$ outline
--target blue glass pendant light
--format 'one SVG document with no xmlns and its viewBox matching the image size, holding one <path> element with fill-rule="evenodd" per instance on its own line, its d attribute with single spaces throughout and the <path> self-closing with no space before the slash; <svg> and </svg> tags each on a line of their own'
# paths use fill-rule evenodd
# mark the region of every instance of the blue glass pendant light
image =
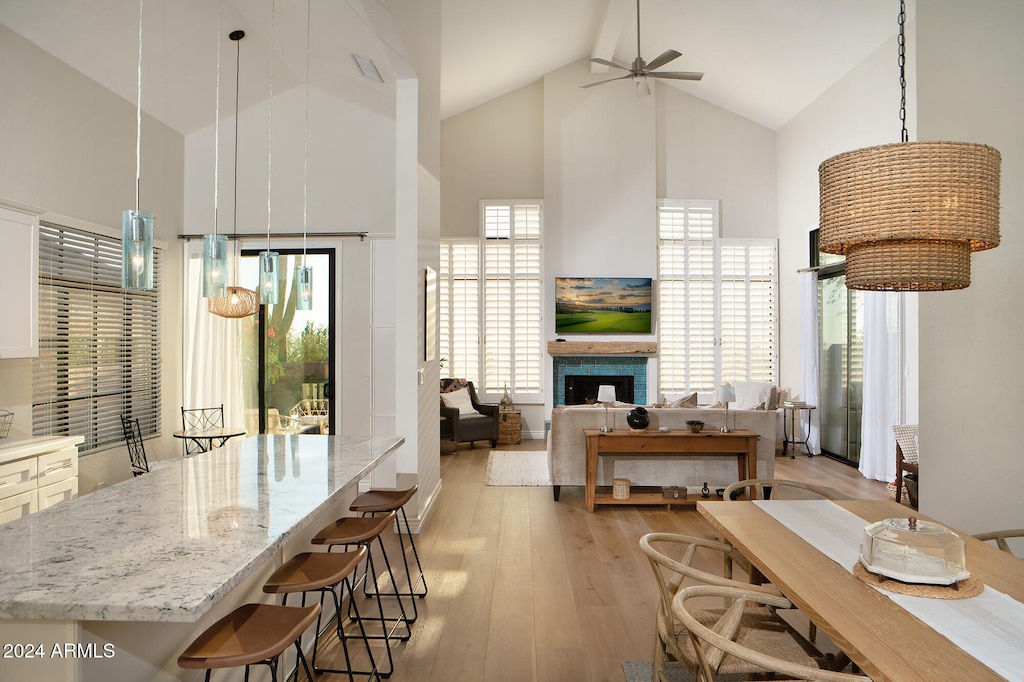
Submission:
<svg viewBox="0 0 1024 682">
<path fill-rule="evenodd" d="M 135 208 L 123 211 L 122 230 L 122 288 L 132 290 L 152 290 L 154 286 L 153 221 L 153 213 L 139 209 L 139 202 L 141 167 L 141 132 L 142 56 L 143 0 L 139 1 L 139 17 L 137 99 L 137 116 Z"/>
<path fill-rule="evenodd" d="M 306 33 L 307 43 L 306 66 L 305 115 L 304 140 L 304 186 L 303 209 L 303 246 L 302 263 L 295 268 L 295 284 L 298 297 L 296 303 L 296 310 L 312 310 L 312 267 L 306 264 L 306 246 L 308 195 L 308 153 L 309 105 L 309 64 L 310 46 L 309 42 L 310 30 L 310 4 L 307 0 L 307 22 Z"/>
<path fill-rule="evenodd" d="M 226 294 L 227 264 L 227 237 L 218 234 L 219 220 L 219 144 L 221 61 L 221 10 L 222 2 L 218 2 L 217 53 L 215 108 L 214 200 L 213 234 L 204 235 L 202 255 L 202 297 L 207 298 L 224 298 Z"/>
<path fill-rule="evenodd" d="M 273 58 L 275 46 L 276 12 L 276 2 L 272 2 L 272 17 L 270 73 L 269 119 L 268 130 L 268 191 L 267 212 L 268 216 L 267 229 L 267 249 L 259 254 L 259 286 L 258 291 L 262 305 L 279 304 L 279 287 L 277 287 L 279 254 L 270 250 L 271 222 L 272 155 L 273 107 Z"/>
</svg>

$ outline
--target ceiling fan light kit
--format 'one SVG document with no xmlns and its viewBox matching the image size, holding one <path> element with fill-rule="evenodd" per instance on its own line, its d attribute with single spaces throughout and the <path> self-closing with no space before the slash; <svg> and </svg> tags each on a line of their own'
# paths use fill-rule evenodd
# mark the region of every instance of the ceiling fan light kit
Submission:
<svg viewBox="0 0 1024 682">
<path fill-rule="evenodd" d="M 591 58 L 591 62 L 618 69 L 628 71 L 624 75 L 583 85 L 581 88 L 588 88 L 605 83 L 626 79 L 632 79 L 635 84 L 638 96 L 644 96 L 652 93 L 647 78 L 662 78 L 678 80 L 700 81 L 704 74 L 700 72 L 660 72 L 654 71 L 679 57 L 681 53 L 673 49 L 666 50 L 648 64 L 642 57 L 640 38 L 640 1 L 636 1 L 637 28 L 637 55 L 631 65 L 626 65 L 617 61 L 600 58 Z"/>
</svg>

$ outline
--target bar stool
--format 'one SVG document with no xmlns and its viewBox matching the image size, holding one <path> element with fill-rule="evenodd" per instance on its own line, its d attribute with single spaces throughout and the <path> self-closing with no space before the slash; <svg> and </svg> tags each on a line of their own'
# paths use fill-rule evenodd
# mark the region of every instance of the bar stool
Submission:
<svg viewBox="0 0 1024 682">
<path fill-rule="evenodd" d="M 396 516 L 395 511 L 382 516 L 356 517 L 343 517 L 323 528 L 311 539 L 312 544 L 327 546 L 327 553 L 335 547 L 363 546 L 366 550 L 365 567 L 360 580 L 378 582 L 378 577 L 372 553 L 372 542 L 376 540 L 382 556 L 388 578 L 394 588 L 390 595 L 398 597 L 398 591 L 386 550 L 380 535 L 387 528 L 391 526 Z M 386 678 L 392 674 L 394 667 L 390 643 L 391 638 L 406 642 L 411 636 L 411 631 L 402 600 L 398 599 L 400 615 L 392 619 L 385 615 L 382 599 L 379 590 L 369 595 L 376 598 L 378 616 L 361 616 L 363 620 L 380 622 L 381 634 L 366 634 L 367 639 L 384 639 L 388 662 L 388 671 L 379 671 L 380 676 Z M 349 603 L 350 612 L 349 616 L 353 621 L 357 617 L 353 609 L 356 600 L 352 599 Z M 399 625 L 404 625 L 404 632 L 399 631 Z"/>
<path fill-rule="evenodd" d="M 418 486 L 415 485 L 406 490 L 372 490 L 358 496 L 350 506 L 350 511 L 367 516 L 376 516 L 377 514 L 400 511 L 404 528 L 404 535 L 408 536 L 419 575 L 413 582 L 403 538 L 402 525 L 397 526 L 403 562 L 407 578 L 408 592 L 395 591 L 401 596 L 422 598 L 426 596 L 428 589 L 420 560 L 404 507 L 418 491 Z M 418 617 L 418 610 L 414 599 L 409 599 L 412 605 L 410 623 L 415 622 Z M 373 596 L 368 590 L 368 585 L 364 583 L 364 595 Z M 418 586 L 422 583 L 422 591 L 417 590 L 414 585 Z"/>
<path fill-rule="evenodd" d="M 358 607 L 352 604 L 360 633 L 358 637 L 346 635 L 344 626 L 339 588 L 345 587 L 350 595 L 350 599 L 354 599 L 354 587 L 351 578 L 369 550 L 361 545 L 357 551 L 341 553 L 300 553 L 283 564 L 269 578 L 262 589 L 265 593 L 282 595 L 282 605 L 286 605 L 289 594 L 301 593 L 303 607 L 309 592 L 320 592 L 319 604 L 322 610 L 324 596 L 328 593 L 332 596 L 335 608 L 336 630 L 343 649 L 346 664 L 344 669 L 318 668 L 317 663 L 318 644 L 321 634 L 329 628 L 329 624 L 321 630 L 322 611 L 317 617 L 313 653 L 311 660 L 313 670 L 317 673 L 347 673 L 350 680 L 355 680 L 354 675 L 368 675 L 370 679 L 380 679 L 364 627 L 358 613 Z M 348 639 L 362 639 L 371 666 L 371 670 L 354 670 L 348 646 Z"/>
<path fill-rule="evenodd" d="M 245 679 L 248 679 L 250 665 L 257 664 L 267 665 L 271 669 L 272 679 L 276 682 L 278 661 L 282 653 L 294 642 L 297 652 L 296 679 L 298 675 L 298 662 L 301 662 L 307 676 L 313 679 L 301 648 L 301 635 L 317 619 L 321 609 L 319 604 L 304 608 L 262 604 L 246 604 L 236 609 L 200 634 L 178 658 L 177 664 L 184 669 L 206 669 L 205 680 L 209 681 L 213 669 L 218 669 L 245 666 Z"/>
</svg>

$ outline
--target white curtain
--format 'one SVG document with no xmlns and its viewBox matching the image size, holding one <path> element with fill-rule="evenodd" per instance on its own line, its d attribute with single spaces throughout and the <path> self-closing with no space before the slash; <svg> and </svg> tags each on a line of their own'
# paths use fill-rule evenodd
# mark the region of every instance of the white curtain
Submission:
<svg viewBox="0 0 1024 682">
<path fill-rule="evenodd" d="M 899 423 L 900 384 L 899 293 L 864 292 L 864 350 L 863 405 L 861 429 L 861 448 L 859 469 L 866 478 L 890 482 L 895 479 L 895 444 L 891 426 Z"/>
<path fill-rule="evenodd" d="M 229 426 L 245 426 L 242 375 L 243 370 L 239 347 L 241 325 L 255 323 L 255 318 L 227 319 L 208 312 L 207 299 L 201 297 L 202 276 L 201 261 L 202 241 L 184 241 L 183 254 L 185 278 L 183 284 L 183 377 L 182 394 L 185 408 L 213 407 L 223 404 L 225 424 Z"/>
<path fill-rule="evenodd" d="M 799 274 L 799 297 L 801 328 L 801 372 L 800 399 L 810 405 L 818 405 L 819 377 L 819 328 L 818 305 L 818 280 L 816 272 L 811 271 Z M 801 409 L 801 415 L 808 415 L 806 424 L 801 425 L 807 435 L 809 452 L 820 453 L 820 437 L 816 410 L 805 411 Z"/>
</svg>

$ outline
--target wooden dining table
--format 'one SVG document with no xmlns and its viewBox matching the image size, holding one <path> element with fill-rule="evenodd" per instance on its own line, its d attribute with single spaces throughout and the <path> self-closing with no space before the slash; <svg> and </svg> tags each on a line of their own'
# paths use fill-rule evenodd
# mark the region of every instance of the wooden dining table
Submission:
<svg viewBox="0 0 1024 682">
<path fill-rule="evenodd" d="M 751 501 L 698 502 L 698 510 L 726 540 L 738 548 L 753 564 L 875 682 L 892 681 L 933 682 L 937 680 L 1001 680 L 1005 679 L 881 592 L 867 584 L 814 547 Z M 1024 561 L 959 532 L 967 544 L 967 567 L 973 577 L 1018 601 L 1024 603 Z M 871 501 L 849 500 L 834 503 L 865 520 L 865 524 L 889 518 L 915 516 L 926 521 L 930 519 L 892 501 Z"/>
</svg>

